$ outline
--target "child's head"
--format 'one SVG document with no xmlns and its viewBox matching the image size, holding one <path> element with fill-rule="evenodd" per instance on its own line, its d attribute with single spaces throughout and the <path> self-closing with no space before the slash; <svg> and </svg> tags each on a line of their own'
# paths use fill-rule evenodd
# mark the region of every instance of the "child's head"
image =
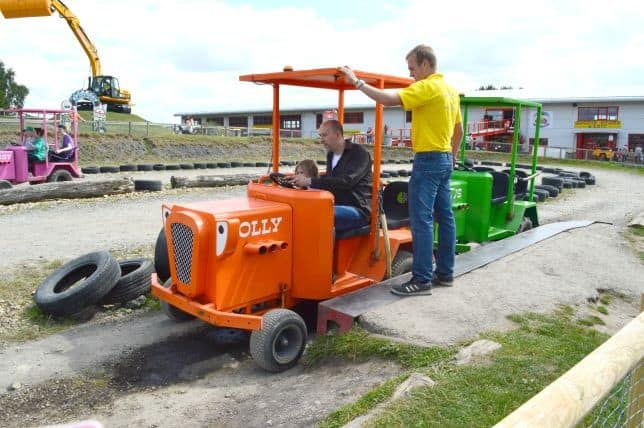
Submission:
<svg viewBox="0 0 644 428">
<path fill-rule="evenodd" d="M 309 159 L 305 159 L 297 163 L 295 170 L 295 175 L 301 174 L 309 178 L 318 178 L 319 176 L 318 169 L 316 164 L 314 160 Z"/>
</svg>

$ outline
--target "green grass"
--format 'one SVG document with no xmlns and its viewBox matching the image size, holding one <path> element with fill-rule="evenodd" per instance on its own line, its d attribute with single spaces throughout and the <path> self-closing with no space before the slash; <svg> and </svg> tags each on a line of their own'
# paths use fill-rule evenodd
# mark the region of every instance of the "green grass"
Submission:
<svg viewBox="0 0 644 428">
<path fill-rule="evenodd" d="M 341 357 L 359 361 L 370 357 L 382 357 L 396 360 L 409 372 L 420 371 L 437 382 L 433 388 L 423 387 L 416 389 L 409 398 L 390 404 L 371 424 L 380 427 L 435 426 L 487 427 L 492 426 L 566 371 L 603 342 L 608 336 L 576 323 L 570 308 L 563 308 L 552 315 L 530 314 L 510 316 L 519 327 L 515 330 L 503 333 L 487 333 L 481 337 L 501 343 L 502 348 L 490 355 L 485 363 L 458 367 L 452 361 L 454 349 L 422 348 L 397 344 L 386 345 L 382 340 L 371 339 L 359 329 L 345 336 L 319 338 L 311 348 L 316 361 L 321 359 L 318 353 L 325 352 L 327 358 Z M 341 426 L 384 400 L 405 377 L 401 376 L 386 382 L 376 390 L 329 415 L 320 425 L 326 427 Z"/>
<path fill-rule="evenodd" d="M 596 309 L 597 311 L 605 315 L 608 315 L 608 309 L 604 306 L 600 306 L 602 305 L 596 307 Z"/>
</svg>

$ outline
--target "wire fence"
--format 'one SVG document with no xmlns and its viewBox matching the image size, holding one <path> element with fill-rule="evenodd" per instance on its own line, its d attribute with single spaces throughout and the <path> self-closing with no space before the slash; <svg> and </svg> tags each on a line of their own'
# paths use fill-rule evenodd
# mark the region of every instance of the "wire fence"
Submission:
<svg viewBox="0 0 644 428">
<path fill-rule="evenodd" d="M 640 428 L 644 426 L 644 362 L 640 361 L 637 367 L 629 372 L 609 394 L 576 427 L 593 428 L 616 427 Z"/>
</svg>

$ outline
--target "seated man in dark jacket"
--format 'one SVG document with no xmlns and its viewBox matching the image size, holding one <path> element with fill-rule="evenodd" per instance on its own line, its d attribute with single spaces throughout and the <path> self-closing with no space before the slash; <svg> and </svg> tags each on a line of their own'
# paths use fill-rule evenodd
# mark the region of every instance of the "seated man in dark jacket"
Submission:
<svg viewBox="0 0 644 428">
<path fill-rule="evenodd" d="M 338 120 L 329 120 L 322 123 L 319 129 L 320 140 L 327 150 L 327 161 L 326 174 L 316 178 L 311 178 L 301 175 L 294 176 L 290 179 L 296 186 L 327 190 L 334 194 L 334 224 L 336 230 L 342 230 L 351 229 L 363 226 L 369 223 L 371 214 L 372 180 L 372 160 L 370 154 L 362 146 L 345 141 L 343 135 L 343 128 Z"/>
</svg>

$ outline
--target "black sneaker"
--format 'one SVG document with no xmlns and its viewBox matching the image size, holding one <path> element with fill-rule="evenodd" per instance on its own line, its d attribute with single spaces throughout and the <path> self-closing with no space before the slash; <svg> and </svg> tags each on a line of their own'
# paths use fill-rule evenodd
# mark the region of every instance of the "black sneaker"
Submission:
<svg viewBox="0 0 644 428">
<path fill-rule="evenodd" d="M 434 271 L 433 275 L 432 282 L 431 280 L 432 285 L 437 286 L 453 287 L 453 278 L 439 276 Z"/>
<path fill-rule="evenodd" d="M 402 284 L 391 286 L 390 292 L 396 295 L 403 296 L 428 295 L 432 294 L 430 281 L 422 282 L 414 278 L 410 279 L 412 280 Z"/>
</svg>

